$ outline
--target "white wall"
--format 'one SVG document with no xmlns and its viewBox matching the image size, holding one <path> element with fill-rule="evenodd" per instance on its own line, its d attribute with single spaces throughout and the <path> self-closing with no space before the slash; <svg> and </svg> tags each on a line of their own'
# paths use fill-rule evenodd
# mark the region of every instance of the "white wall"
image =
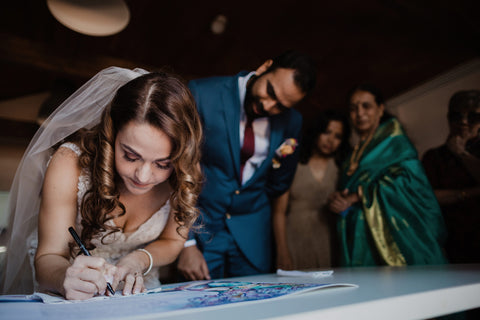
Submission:
<svg viewBox="0 0 480 320">
<path fill-rule="evenodd" d="M 8 196 L 8 192 L 4 191 L 0 191 L 0 232 L 8 226 L 7 206 Z"/>
<path fill-rule="evenodd" d="M 447 118 L 448 103 L 450 98 L 456 91 L 463 90 L 480 89 L 480 59 L 476 59 L 459 66 L 423 84 L 387 101 L 386 106 L 387 110 L 396 116 L 404 126 L 408 135 L 417 149 L 421 158 L 424 152 L 429 149 L 440 145 L 444 143 L 449 132 Z"/>
</svg>

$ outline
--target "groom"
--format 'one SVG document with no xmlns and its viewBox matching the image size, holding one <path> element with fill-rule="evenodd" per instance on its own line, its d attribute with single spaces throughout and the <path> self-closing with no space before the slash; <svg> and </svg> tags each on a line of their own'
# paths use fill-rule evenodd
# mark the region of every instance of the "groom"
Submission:
<svg viewBox="0 0 480 320">
<path fill-rule="evenodd" d="M 266 61 L 254 72 L 241 72 L 235 76 L 215 77 L 190 81 L 189 86 L 196 101 L 198 110 L 203 122 L 205 141 L 203 149 L 202 168 L 205 175 L 205 182 L 198 203 L 201 214 L 199 220 L 202 230 L 192 233 L 179 257 L 178 268 L 186 279 L 194 280 L 229 277 L 272 272 L 271 201 L 282 194 L 289 188 L 295 172 L 298 157 L 291 138 L 298 140 L 301 131 L 302 117 L 293 107 L 298 103 L 313 89 L 315 82 L 315 69 L 311 58 L 294 51 L 287 51 L 275 58 Z"/>
</svg>

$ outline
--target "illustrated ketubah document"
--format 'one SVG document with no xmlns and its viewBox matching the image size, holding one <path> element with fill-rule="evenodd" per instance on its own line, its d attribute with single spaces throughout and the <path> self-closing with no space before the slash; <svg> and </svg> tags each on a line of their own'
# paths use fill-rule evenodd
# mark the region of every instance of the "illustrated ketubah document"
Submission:
<svg viewBox="0 0 480 320">
<path fill-rule="evenodd" d="M 343 283 L 301 283 L 279 282 L 256 282 L 230 281 L 226 280 L 193 281 L 166 285 L 164 285 L 156 289 L 150 290 L 145 293 L 128 296 L 123 296 L 119 291 L 113 296 L 98 296 L 87 300 L 79 301 L 70 301 L 63 298 L 42 293 L 37 293 L 27 296 L 14 295 L 8 296 L 0 296 L 0 302 L 19 301 L 23 301 L 42 302 L 48 304 L 75 304 L 92 303 L 101 300 L 103 305 L 109 300 L 113 303 L 125 299 L 143 300 L 144 305 L 151 305 L 155 312 L 169 311 L 193 308 L 197 308 L 223 305 L 227 304 L 268 299 L 279 298 L 294 294 L 298 294 L 320 289 L 334 287 L 357 287 L 356 285 Z"/>
</svg>

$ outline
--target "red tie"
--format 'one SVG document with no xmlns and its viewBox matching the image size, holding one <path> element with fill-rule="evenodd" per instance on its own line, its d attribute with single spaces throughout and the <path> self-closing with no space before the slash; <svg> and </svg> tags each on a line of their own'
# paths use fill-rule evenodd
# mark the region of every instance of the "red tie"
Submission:
<svg viewBox="0 0 480 320">
<path fill-rule="evenodd" d="M 253 119 L 251 119 L 247 117 L 247 122 L 245 126 L 244 135 L 244 139 L 240 154 L 241 165 L 240 170 L 240 177 L 242 181 L 242 179 L 244 166 L 248 159 L 254 154 L 255 146 L 254 134 L 252 125 Z"/>
</svg>

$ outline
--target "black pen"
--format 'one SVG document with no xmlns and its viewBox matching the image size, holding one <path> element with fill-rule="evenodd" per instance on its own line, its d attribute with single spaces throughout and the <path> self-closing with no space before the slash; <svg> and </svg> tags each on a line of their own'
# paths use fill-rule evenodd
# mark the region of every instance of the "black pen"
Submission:
<svg viewBox="0 0 480 320">
<path fill-rule="evenodd" d="M 74 239 L 81 250 L 86 256 L 91 256 L 90 252 L 88 251 L 82 242 L 80 238 L 76 232 L 73 227 L 69 227 L 69 229 L 68 229 Z M 115 292 L 109 282 L 107 282 L 107 288 L 109 292 L 113 295 L 115 294 Z"/>
</svg>

